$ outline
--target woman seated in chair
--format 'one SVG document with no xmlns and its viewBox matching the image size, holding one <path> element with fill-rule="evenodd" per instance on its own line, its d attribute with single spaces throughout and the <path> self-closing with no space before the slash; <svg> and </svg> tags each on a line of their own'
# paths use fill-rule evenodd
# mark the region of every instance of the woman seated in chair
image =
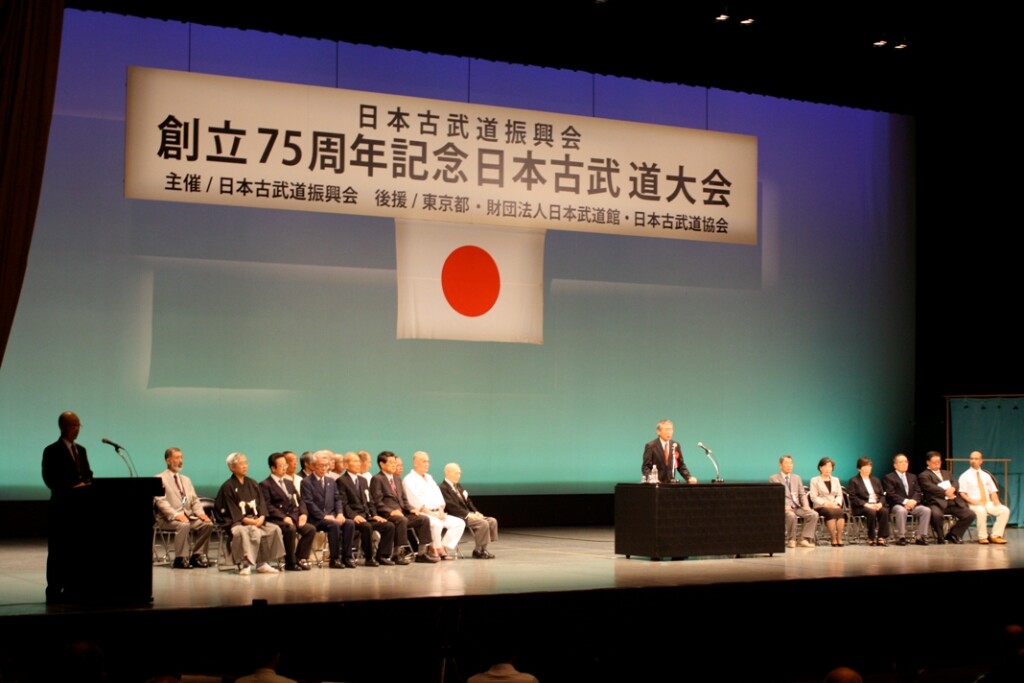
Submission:
<svg viewBox="0 0 1024 683">
<path fill-rule="evenodd" d="M 862 457 L 857 460 L 857 467 L 859 474 L 850 479 L 847 486 L 850 499 L 852 514 L 865 517 L 869 545 L 885 546 L 890 533 L 889 510 L 885 502 L 884 494 L 881 482 L 877 477 L 871 476 L 872 462 L 868 457 Z"/>
<path fill-rule="evenodd" d="M 835 463 L 830 457 L 822 457 L 818 464 L 819 475 L 811 478 L 809 495 L 814 509 L 824 521 L 831 538 L 831 546 L 836 547 L 842 547 L 846 516 L 846 511 L 843 505 L 843 495 L 840 481 L 832 476 Z"/>
</svg>

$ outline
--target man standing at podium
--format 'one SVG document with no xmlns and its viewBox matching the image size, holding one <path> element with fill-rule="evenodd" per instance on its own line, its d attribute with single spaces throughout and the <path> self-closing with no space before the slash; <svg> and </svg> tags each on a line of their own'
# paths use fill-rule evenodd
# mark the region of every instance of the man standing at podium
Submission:
<svg viewBox="0 0 1024 683">
<path fill-rule="evenodd" d="M 79 537 L 75 534 L 78 530 L 73 524 L 81 511 L 76 509 L 79 499 L 74 493 L 92 483 L 93 476 L 85 448 L 75 443 L 81 427 L 80 420 L 75 413 L 69 411 L 61 414 L 58 419 L 60 438 L 44 450 L 42 460 L 42 474 L 45 484 L 52 491 L 48 511 L 48 552 L 46 573 L 47 579 L 46 602 L 59 602 L 78 597 L 69 594 L 69 587 L 76 562 L 82 557 L 77 551 Z"/>
<path fill-rule="evenodd" d="M 656 427 L 658 438 L 647 443 L 643 454 L 642 471 L 645 481 L 649 477 L 653 469 L 657 468 L 657 478 L 659 483 L 671 483 L 675 481 L 675 475 L 677 471 L 688 484 L 697 484 L 696 478 L 692 476 L 686 466 L 682 456 L 682 451 L 678 442 L 673 440 L 674 426 L 670 420 L 661 420 Z"/>
</svg>

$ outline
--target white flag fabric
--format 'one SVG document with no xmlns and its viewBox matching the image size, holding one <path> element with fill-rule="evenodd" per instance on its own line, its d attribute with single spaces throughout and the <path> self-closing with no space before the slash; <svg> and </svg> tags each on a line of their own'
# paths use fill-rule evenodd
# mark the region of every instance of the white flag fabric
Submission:
<svg viewBox="0 0 1024 683">
<path fill-rule="evenodd" d="M 408 338 L 511 342 L 543 344 L 543 280 L 544 230 L 522 229 L 396 219 L 396 247 L 398 282 L 398 310 L 397 339 Z"/>
</svg>

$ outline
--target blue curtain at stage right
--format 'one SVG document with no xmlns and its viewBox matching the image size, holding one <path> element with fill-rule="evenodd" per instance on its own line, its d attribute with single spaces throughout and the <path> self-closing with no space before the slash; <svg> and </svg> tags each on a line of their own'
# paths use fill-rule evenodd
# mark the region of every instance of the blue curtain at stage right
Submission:
<svg viewBox="0 0 1024 683">
<path fill-rule="evenodd" d="M 1011 507 L 1011 524 L 1020 525 L 1024 519 L 1024 509 L 1021 504 L 1022 486 L 1021 472 L 1024 465 L 1024 397 L 1002 397 L 976 398 L 956 397 L 949 400 L 951 437 L 952 441 L 950 457 L 966 459 L 973 450 L 982 451 L 986 462 L 985 468 L 991 472 L 1002 487 L 1002 465 L 991 461 L 1001 459 L 1011 459 L 1005 501 Z M 959 463 L 954 472 L 958 475 L 966 468 Z"/>
</svg>

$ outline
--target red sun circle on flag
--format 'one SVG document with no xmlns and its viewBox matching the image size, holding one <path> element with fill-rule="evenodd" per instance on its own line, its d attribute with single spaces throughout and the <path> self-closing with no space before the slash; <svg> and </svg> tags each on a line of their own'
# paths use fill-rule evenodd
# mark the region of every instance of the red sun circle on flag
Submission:
<svg viewBox="0 0 1024 683">
<path fill-rule="evenodd" d="M 477 317 L 486 313 L 494 306 L 500 293 L 501 281 L 498 267 L 492 256 L 481 247 L 466 245 L 457 248 L 450 253 L 442 267 L 441 282 L 443 293 L 450 306 L 457 312 L 468 317 Z"/>
</svg>

